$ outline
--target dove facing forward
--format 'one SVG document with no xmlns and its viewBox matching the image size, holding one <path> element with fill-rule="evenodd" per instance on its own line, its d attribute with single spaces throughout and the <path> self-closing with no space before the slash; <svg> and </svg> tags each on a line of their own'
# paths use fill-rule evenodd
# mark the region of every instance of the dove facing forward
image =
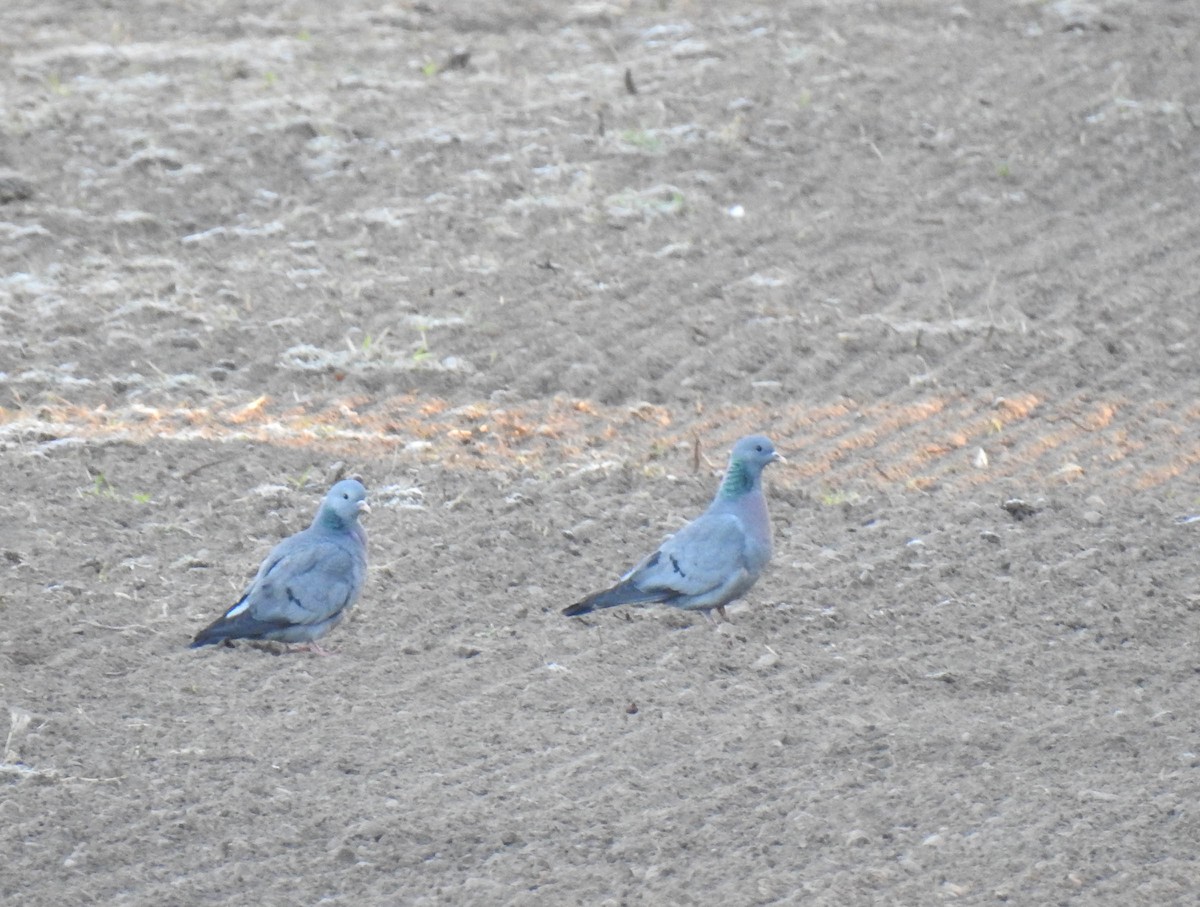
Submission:
<svg viewBox="0 0 1200 907">
<path fill-rule="evenodd" d="M 310 527 L 276 544 L 239 600 L 217 620 L 196 635 L 190 646 L 194 648 L 236 639 L 262 640 L 305 644 L 314 654 L 330 654 L 315 642 L 337 625 L 361 594 L 367 570 L 366 533 L 358 521 L 360 514 L 370 512 L 364 485 L 354 478 L 337 482 L 327 493 Z"/>
<path fill-rule="evenodd" d="M 661 547 L 627 572 L 615 586 L 591 595 L 563 610 L 564 616 L 576 616 L 617 605 L 660 603 L 687 610 L 716 611 L 725 618 L 724 606 L 749 591 L 772 555 L 771 527 L 761 484 L 762 469 L 774 462 L 786 462 L 766 436 L 754 435 L 741 438 L 735 445 L 721 487 L 706 512 L 662 543 Z"/>
</svg>

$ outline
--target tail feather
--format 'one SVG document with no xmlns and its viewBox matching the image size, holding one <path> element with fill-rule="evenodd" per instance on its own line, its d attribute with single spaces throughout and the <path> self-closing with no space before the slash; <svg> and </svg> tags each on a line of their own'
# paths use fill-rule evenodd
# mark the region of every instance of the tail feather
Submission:
<svg viewBox="0 0 1200 907">
<path fill-rule="evenodd" d="M 563 609 L 562 614 L 569 617 L 583 615 L 594 611 L 626 604 L 645 604 L 662 602 L 671 597 L 669 592 L 665 590 L 647 591 L 636 586 L 632 580 L 626 580 L 610 588 L 587 596 L 583 599 Z"/>
<path fill-rule="evenodd" d="M 190 648 L 198 648 L 207 645 L 219 644 L 227 640 L 240 639 L 261 639 L 268 630 L 277 629 L 276 625 L 263 622 L 255 619 L 248 614 L 243 613 L 231 618 L 221 617 L 199 632 L 190 644 Z"/>
</svg>

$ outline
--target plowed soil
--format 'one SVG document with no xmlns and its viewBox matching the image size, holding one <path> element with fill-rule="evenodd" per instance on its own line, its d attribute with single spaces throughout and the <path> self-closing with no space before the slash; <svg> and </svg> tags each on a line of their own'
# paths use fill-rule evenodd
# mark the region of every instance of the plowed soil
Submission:
<svg viewBox="0 0 1200 907">
<path fill-rule="evenodd" d="M 16 0 L 0 17 L 0 901 L 18 904 L 1131 904 L 1191 903 L 1200 882 L 1200 593 L 1197 589 L 1200 487 L 1200 7 L 1178 0 L 749 3 L 681 0 L 551 3 L 246 0 L 109 4 Z M 709 502 L 734 439 L 766 431 L 791 461 L 766 473 L 777 556 L 724 625 L 665 609 L 618 609 L 571 621 L 559 609 L 611 580 Z M 329 482 L 359 472 L 371 489 L 371 573 L 363 600 L 320 657 L 249 646 L 188 650 L 190 636 L 229 605 L 274 542 L 306 525 Z"/>
</svg>

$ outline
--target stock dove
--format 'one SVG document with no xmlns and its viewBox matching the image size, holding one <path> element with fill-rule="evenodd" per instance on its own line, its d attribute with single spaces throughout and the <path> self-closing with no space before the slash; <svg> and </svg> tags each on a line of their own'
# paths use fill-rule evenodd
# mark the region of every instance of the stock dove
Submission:
<svg viewBox="0 0 1200 907">
<path fill-rule="evenodd" d="M 310 527 L 283 540 L 272 550 L 238 602 L 194 638 L 191 648 L 237 639 L 303 643 L 316 654 L 329 654 L 315 642 L 335 627 L 361 594 L 367 570 L 366 533 L 358 521 L 360 514 L 370 512 L 365 487 L 356 478 L 337 482 L 325 497 Z"/>
<path fill-rule="evenodd" d="M 766 436 L 754 435 L 742 438 L 735 444 L 721 487 L 706 512 L 674 534 L 610 588 L 588 596 L 563 610 L 564 615 L 571 617 L 618 605 L 659 603 L 686 610 L 716 611 L 725 618 L 724 606 L 749 591 L 772 555 L 771 527 L 761 484 L 762 469 L 774 462 L 786 462 Z"/>
</svg>

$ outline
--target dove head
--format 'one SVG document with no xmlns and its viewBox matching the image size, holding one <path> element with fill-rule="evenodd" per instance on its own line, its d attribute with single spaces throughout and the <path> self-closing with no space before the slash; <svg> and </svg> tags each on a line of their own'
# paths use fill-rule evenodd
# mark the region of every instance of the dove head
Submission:
<svg viewBox="0 0 1200 907">
<path fill-rule="evenodd" d="M 732 498 L 748 493 L 758 486 L 762 470 L 768 465 L 774 462 L 786 462 L 782 456 L 777 453 L 770 439 L 762 435 L 751 435 L 740 439 L 733 448 L 729 466 L 722 484 L 720 493 L 721 497 Z"/>
<path fill-rule="evenodd" d="M 326 495 L 316 518 L 316 522 L 328 528 L 337 529 L 345 529 L 355 525 L 360 514 L 371 512 L 366 499 L 367 492 L 363 484 L 356 479 L 346 479 L 335 484 Z"/>
</svg>

